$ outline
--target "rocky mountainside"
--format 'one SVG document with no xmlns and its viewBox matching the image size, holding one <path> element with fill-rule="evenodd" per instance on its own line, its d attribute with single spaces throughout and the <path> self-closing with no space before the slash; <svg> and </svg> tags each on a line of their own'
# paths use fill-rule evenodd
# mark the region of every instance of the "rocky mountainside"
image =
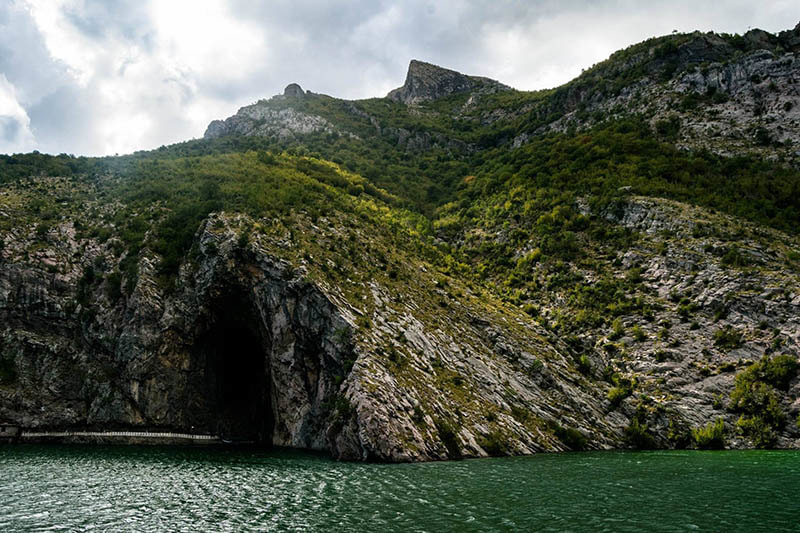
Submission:
<svg viewBox="0 0 800 533">
<path fill-rule="evenodd" d="M 297 84 L 210 124 L 203 139 L 121 157 L 95 158 L 25 154 L 0 157 L 0 421 L 41 429 L 138 429 L 195 431 L 259 443 L 322 450 L 342 459 L 405 461 L 617 447 L 797 447 L 800 443 L 800 378 L 800 183 L 796 83 L 800 28 L 774 35 L 755 30 L 742 36 L 697 33 L 656 38 L 619 52 L 566 85 L 550 91 L 520 92 L 496 82 L 412 60 L 405 84 L 384 98 L 349 101 L 305 91 Z"/>
<path fill-rule="evenodd" d="M 539 115 L 554 119 L 518 135 L 514 141 L 517 146 L 532 136 L 549 130 L 564 131 L 570 128 L 585 128 L 612 115 L 642 113 L 663 135 L 670 136 L 680 146 L 692 149 L 706 149 L 728 155 L 751 152 L 767 157 L 797 162 L 799 157 L 794 148 L 798 143 L 800 111 L 795 104 L 799 95 L 796 81 L 800 75 L 800 62 L 796 56 L 800 51 L 800 25 L 793 30 L 772 35 L 760 30 L 752 30 L 743 36 L 718 35 L 713 33 L 696 33 L 650 40 L 620 52 L 589 70 L 576 80 L 559 89 L 549 105 L 535 110 Z"/>
</svg>

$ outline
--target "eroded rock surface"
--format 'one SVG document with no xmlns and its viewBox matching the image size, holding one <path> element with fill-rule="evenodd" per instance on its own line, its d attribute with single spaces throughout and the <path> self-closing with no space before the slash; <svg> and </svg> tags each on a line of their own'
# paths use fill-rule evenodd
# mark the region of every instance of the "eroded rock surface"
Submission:
<svg viewBox="0 0 800 533">
<path fill-rule="evenodd" d="M 455 93 L 476 91 L 493 92 L 511 89 L 507 86 L 489 78 L 465 75 L 455 71 L 413 59 L 410 63 L 404 85 L 388 93 L 387 98 L 407 104 L 416 104 L 448 96 Z"/>
</svg>

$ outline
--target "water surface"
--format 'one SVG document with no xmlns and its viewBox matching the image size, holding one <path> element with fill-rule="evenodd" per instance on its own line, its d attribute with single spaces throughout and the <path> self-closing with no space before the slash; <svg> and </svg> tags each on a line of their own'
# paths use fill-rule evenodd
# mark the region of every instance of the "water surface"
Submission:
<svg viewBox="0 0 800 533">
<path fill-rule="evenodd" d="M 216 448 L 61 446 L 0 446 L 0 531 L 130 530 L 135 531 L 434 531 L 800 531 L 800 451 L 651 452 L 594 452 L 402 465 L 339 463 L 322 456 L 296 452 Z"/>
</svg>

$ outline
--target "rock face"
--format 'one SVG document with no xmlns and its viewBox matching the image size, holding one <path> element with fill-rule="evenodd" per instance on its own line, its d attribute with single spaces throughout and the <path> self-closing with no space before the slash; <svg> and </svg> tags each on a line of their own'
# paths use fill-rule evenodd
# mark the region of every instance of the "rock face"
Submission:
<svg viewBox="0 0 800 533">
<path fill-rule="evenodd" d="M 331 133 L 337 130 L 331 123 L 319 116 L 307 114 L 290 107 L 275 109 L 258 103 L 242 108 L 236 114 L 223 121 L 219 120 L 212 121 L 204 134 L 204 138 L 213 138 L 228 135 L 243 135 L 276 136 L 281 139 L 291 139 L 299 135 L 317 132 L 324 132 Z M 277 98 L 297 98 L 297 95 L 276 97 Z"/>
<path fill-rule="evenodd" d="M 142 257 L 139 280 L 127 306 L 116 309 L 105 308 L 84 330 L 63 308 L 75 287 L 68 282 L 45 282 L 34 270 L 11 268 L 1 280 L 0 305 L 5 329 L 0 346 L 3 357 L 17 361 L 18 385 L 10 396 L 3 390 L 0 417 L 16 420 L 25 427 L 120 427 L 173 428 L 262 443 L 331 451 L 338 456 L 360 456 L 361 450 L 344 448 L 356 439 L 333 441 L 328 416 L 345 372 L 344 361 L 353 357 L 352 348 L 346 341 L 347 321 L 330 301 L 284 262 L 259 252 L 243 252 L 229 234 L 204 227 L 198 235 L 198 245 L 204 255 L 192 272 L 183 272 L 183 289 L 166 297 L 153 280 L 152 260 Z"/>
<path fill-rule="evenodd" d="M 663 241 L 657 253 L 647 244 L 627 251 L 620 268 L 640 265 L 642 281 L 651 289 L 650 304 L 660 312 L 636 340 L 627 334 L 613 343 L 599 331 L 587 330 L 579 339 L 580 351 L 513 308 L 487 308 L 484 300 L 465 295 L 444 308 L 434 302 L 446 295 L 436 278 L 424 271 L 409 272 L 420 293 L 394 294 L 378 281 L 369 282 L 368 293 L 354 304 L 336 287 L 310 280 L 306 271 L 280 257 L 292 240 L 249 233 L 254 221 L 242 215 L 211 215 L 196 234 L 193 258 L 182 267 L 176 290 L 165 292 L 156 281 L 157 256 L 142 252 L 138 280 L 130 296 L 114 304 L 101 284 L 87 294 L 93 305 L 75 304 L 88 283 L 79 263 L 58 274 L 47 273 L 47 265 L 87 249 L 86 263 L 93 264 L 107 252 L 99 242 L 76 243 L 67 224 L 56 230 L 62 235 L 26 261 L 16 254 L 28 237 L 19 232 L 17 244 L 4 250 L 0 281 L 0 363 L 16 375 L 12 384 L 0 382 L 0 419 L 35 429 L 127 429 L 208 433 L 265 444 L 327 451 L 340 459 L 409 461 L 562 450 L 575 446 L 574 434 L 588 440 L 586 446 L 597 449 L 625 446 L 625 429 L 633 418 L 647 424 L 657 446 L 673 446 L 672 435 L 722 416 L 731 428 L 739 415 L 721 410 L 720 399 L 732 388 L 735 371 L 778 346 L 788 354 L 800 350 L 800 304 L 796 274 L 782 270 L 771 244 L 739 238 L 741 249 L 758 268 L 735 269 L 720 267 L 720 241 L 701 228 L 725 227 L 725 221 L 696 208 L 662 200 L 634 198 L 610 211 L 592 214 L 585 205 L 577 209 Z M 610 403 L 610 384 L 599 378 L 603 367 L 636 382 L 637 396 Z M 709 332 L 724 328 L 740 333 L 740 345 L 720 350 Z M 795 379 L 781 406 L 794 418 L 800 406 L 789 402 L 800 393 L 800 380 Z M 796 447 L 800 433 L 789 423 L 776 444 Z M 680 311 L 686 298 L 691 299 L 691 323 Z M 589 354 L 581 372 L 574 367 L 579 353 Z M 727 445 L 746 448 L 748 441 L 732 438 Z M 321 232 L 315 224 L 307 223 L 297 231 Z M 622 317 L 628 333 L 637 316 Z M 766 243 L 781 242 L 778 233 Z"/>
<path fill-rule="evenodd" d="M 218 215 L 209 218 L 196 235 L 196 258 L 182 268 L 176 291 L 165 293 L 156 282 L 157 258 L 144 253 L 140 260 L 138 282 L 129 297 L 114 304 L 99 286 L 91 292 L 89 307 L 73 306 L 86 282 L 79 264 L 61 276 L 46 275 L 33 263 L 11 262 L 0 273 L 0 361 L 12 364 L 16 376 L 11 386 L 0 383 L 0 418 L 33 429 L 126 429 L 198 432 L 266 444 L 327 451 L 341 459 L 405 461 L 566 449 L 546 424 L 549 419 L 594 436 L 591 447 L 610 447 L 620 439 L 619 414 L 603 412 L 602 390 L 572 377 L 567 357 L 543 337 L 544 331 L 510 316 L 487 316 L 467 301 L 441 323 L 422 312 L 419 299 L 398 300 L 378 283 L 371 283 L 372 300 L 380 305 L 368 318 L 375 326 L 367 330 L 355 326 L 364 314 L 346 301 L 337 289 L 308 281 L 303 268 L 294 268 L 275 253 L 288 243 L 247 235 L 252 223 L 247 217 Z M 68 237 L 47 253 L 54 257 L 73 257 L 79 245 Z M 458 336 L 443 329 L 451 321 L 459 326 Z M 421 272 L 418 284 L 436 284 Z M 91 247 L 97 255 L 106 252 L 96 244 Z M 492 431 L 485 417 L 490 412 Z"/>
<path fill-rule="evenodd" d="M 387 98 L 407 104 L 415 104 L 436 99 L 456 93 L 473 91 L 494 92 L 511 89 L 509 87 L 489 78 L 469 76 L 428 63 L 412 60 L 409 66 L 407 76 L 403 86 L 388 93 Z"/>
<path fill-rule="evenodd" d="M 300 97 L 305 96 L 305 93 L 299 84 L 291 83 L 285 89 L 283 95 L 287 97 Z"/>
<path fill-rule="evenodd" d="M 708 150 L 725 155 L 748 153 L 800 163 L 797 152 L 800 145 L 800 108 L 796 81 L 800 75 L 800 35 L 797 28 L 774 35 L 760 30 L 752 30 L 737 40 L 712 33 L 697 32 L 671 40 L 667 38 L 648 41 L 613 55 L 571 82 L 556 89 L 552 98 L 543 105 L 530 104 L 514 111 L 496 110 L 479 118 L 486 123 L 523 116 L 537 117 L 528 131 L 520 132 L 511 143 L 513 147 L 519 147 L 533 137 L 552 131 L 565 132 L 571 129 L 586 129 L 607 118 L 637 113 L 650 117 L 651 125 L 671 121 L 674 140 L 683 148 Z"/>
<path fill-rule="evenodd" d="M 0 193 L 0 420 L 31 429 L 129 429 L 211 433 L 232 439 L 326 451 L 341 459 L 408 461 L 641 445 L 663 447 L 691 447 L 691 430 L 723 418 L 730 448 L 757 445 L 740 427 L 731 398 L 735 378 L 763 356 L 796 358 L 800 347 L 800 239 L 709 210 L 667 200 L 634 196 L 634 187 L 623 186 L 612 199 L 570 198 L 542 218 L 575 212 L 569 234 L 587 255 L 543 265 L 544 245 L 528 224 L 528 204 L 510 190 L 508 201 L 448 202 L 439 217 L 423 222 L 411 213 L 393 209 L 395 199 L 352 171 L 346 159 L 384 154 L 398 162 L 410 152 L 438 151 L 418 166 L 436 175 L 450 156 L 517 146 L 546 131 L 590 127 L 594 116 L 625 116 L 620 109 L 651 115 L 655 132 L 668 120 L 680 125 L 672 140 L 680 146 L 746 152 L 758 140 L 766 158 L 797 151 L 800 104 L 796 106 L 800 26 L 776 36 L 754 30 L 738 40 L 709 34 L 682 35 L 676 46 L 642 46 L 599 69 L 626 82 L 611 90 L 580 79 L 549 94 L 522 95 L 511 110 L 480 97 L 507 86 L 412 60 L 405 85 L 382 100 L 350 102 L 304 92 L 298 84 L 208 126 L 207 139 L 231 134 L 271 136 L 275 149 L 232 158 L 243 182 L 264 177 L 295 180 L 326 198 L 321 207 L 287 194 L 283 211 L 254 208 L 251 216 L 221 212 L 208 215 L 182 251 L 178 279 L 165 284 L 155 227 L 170 211 L 161 202 L 124 210 L 103 187 L 132 176 L 29 177 L 4 181 Z M 774 445 L 800 447 L 800 379 L 795 374 L 771 399 L 788 423 L 774 428 Z M 316 149 L 335 144 L 343 164 L 304 154 L 303 136 L 308 134 Z M 127 216 L 150 228 L 135 247 L 124 246 Z M 582 228 L 588 224 L 624 247 L 597 247 Z M 467 164 L 453 166 L 454 187 L 475 181 Z M 514 128 L 495 127 L 482 137 L 479 127 L 526 115 Z M 513 178 L 523 183 L 539 170 L 527 164 Z M 469 95 L 433 106 L 415 105 L 458 93 Z M 198 190 L 213 201 L 215 181 L 210 177 Z M 481 263 L 483 254 L 499 254 L 503 264 Z M 458 128 L 429 128 L 430 121 L 458 124 Z M 466 224 L 450 209 L 472 213 Z M 262 193 L 252 201 L 283 201 Z M 119 281 L 134 269 L 129 286 Z M 432 222 L 434 234 L 419 232 Z"/>
</svg>

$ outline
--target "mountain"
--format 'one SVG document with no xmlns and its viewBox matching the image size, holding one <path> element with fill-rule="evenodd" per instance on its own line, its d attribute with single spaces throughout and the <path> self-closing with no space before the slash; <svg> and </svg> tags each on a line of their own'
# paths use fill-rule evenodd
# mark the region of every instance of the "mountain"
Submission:
<svg viewBox="0 0 800 533">
<path fill-rule="evenodd" d="M 410 461 L 576 449 L 718 447 L 799 447 L 797 358 L 800 348 L 800 146 L 796 87 L 800 26 L 774 35 L 755 29 L 742 36 L 708 33 L 674 34 L 633 45 L 554 90 L 531 92 L 413 60 L 403 86 L 383 97 L 349 102 L 289 84 L 283 94 L 243 107 L 232 117 L 211 122 L 203 138 L 121 157 L 92 158 L 19 154 L 0 158 L 0 420 L 30 428 L 192 430 L 275 445 L 324 450 L 341 459 Z"/>
</svg>

